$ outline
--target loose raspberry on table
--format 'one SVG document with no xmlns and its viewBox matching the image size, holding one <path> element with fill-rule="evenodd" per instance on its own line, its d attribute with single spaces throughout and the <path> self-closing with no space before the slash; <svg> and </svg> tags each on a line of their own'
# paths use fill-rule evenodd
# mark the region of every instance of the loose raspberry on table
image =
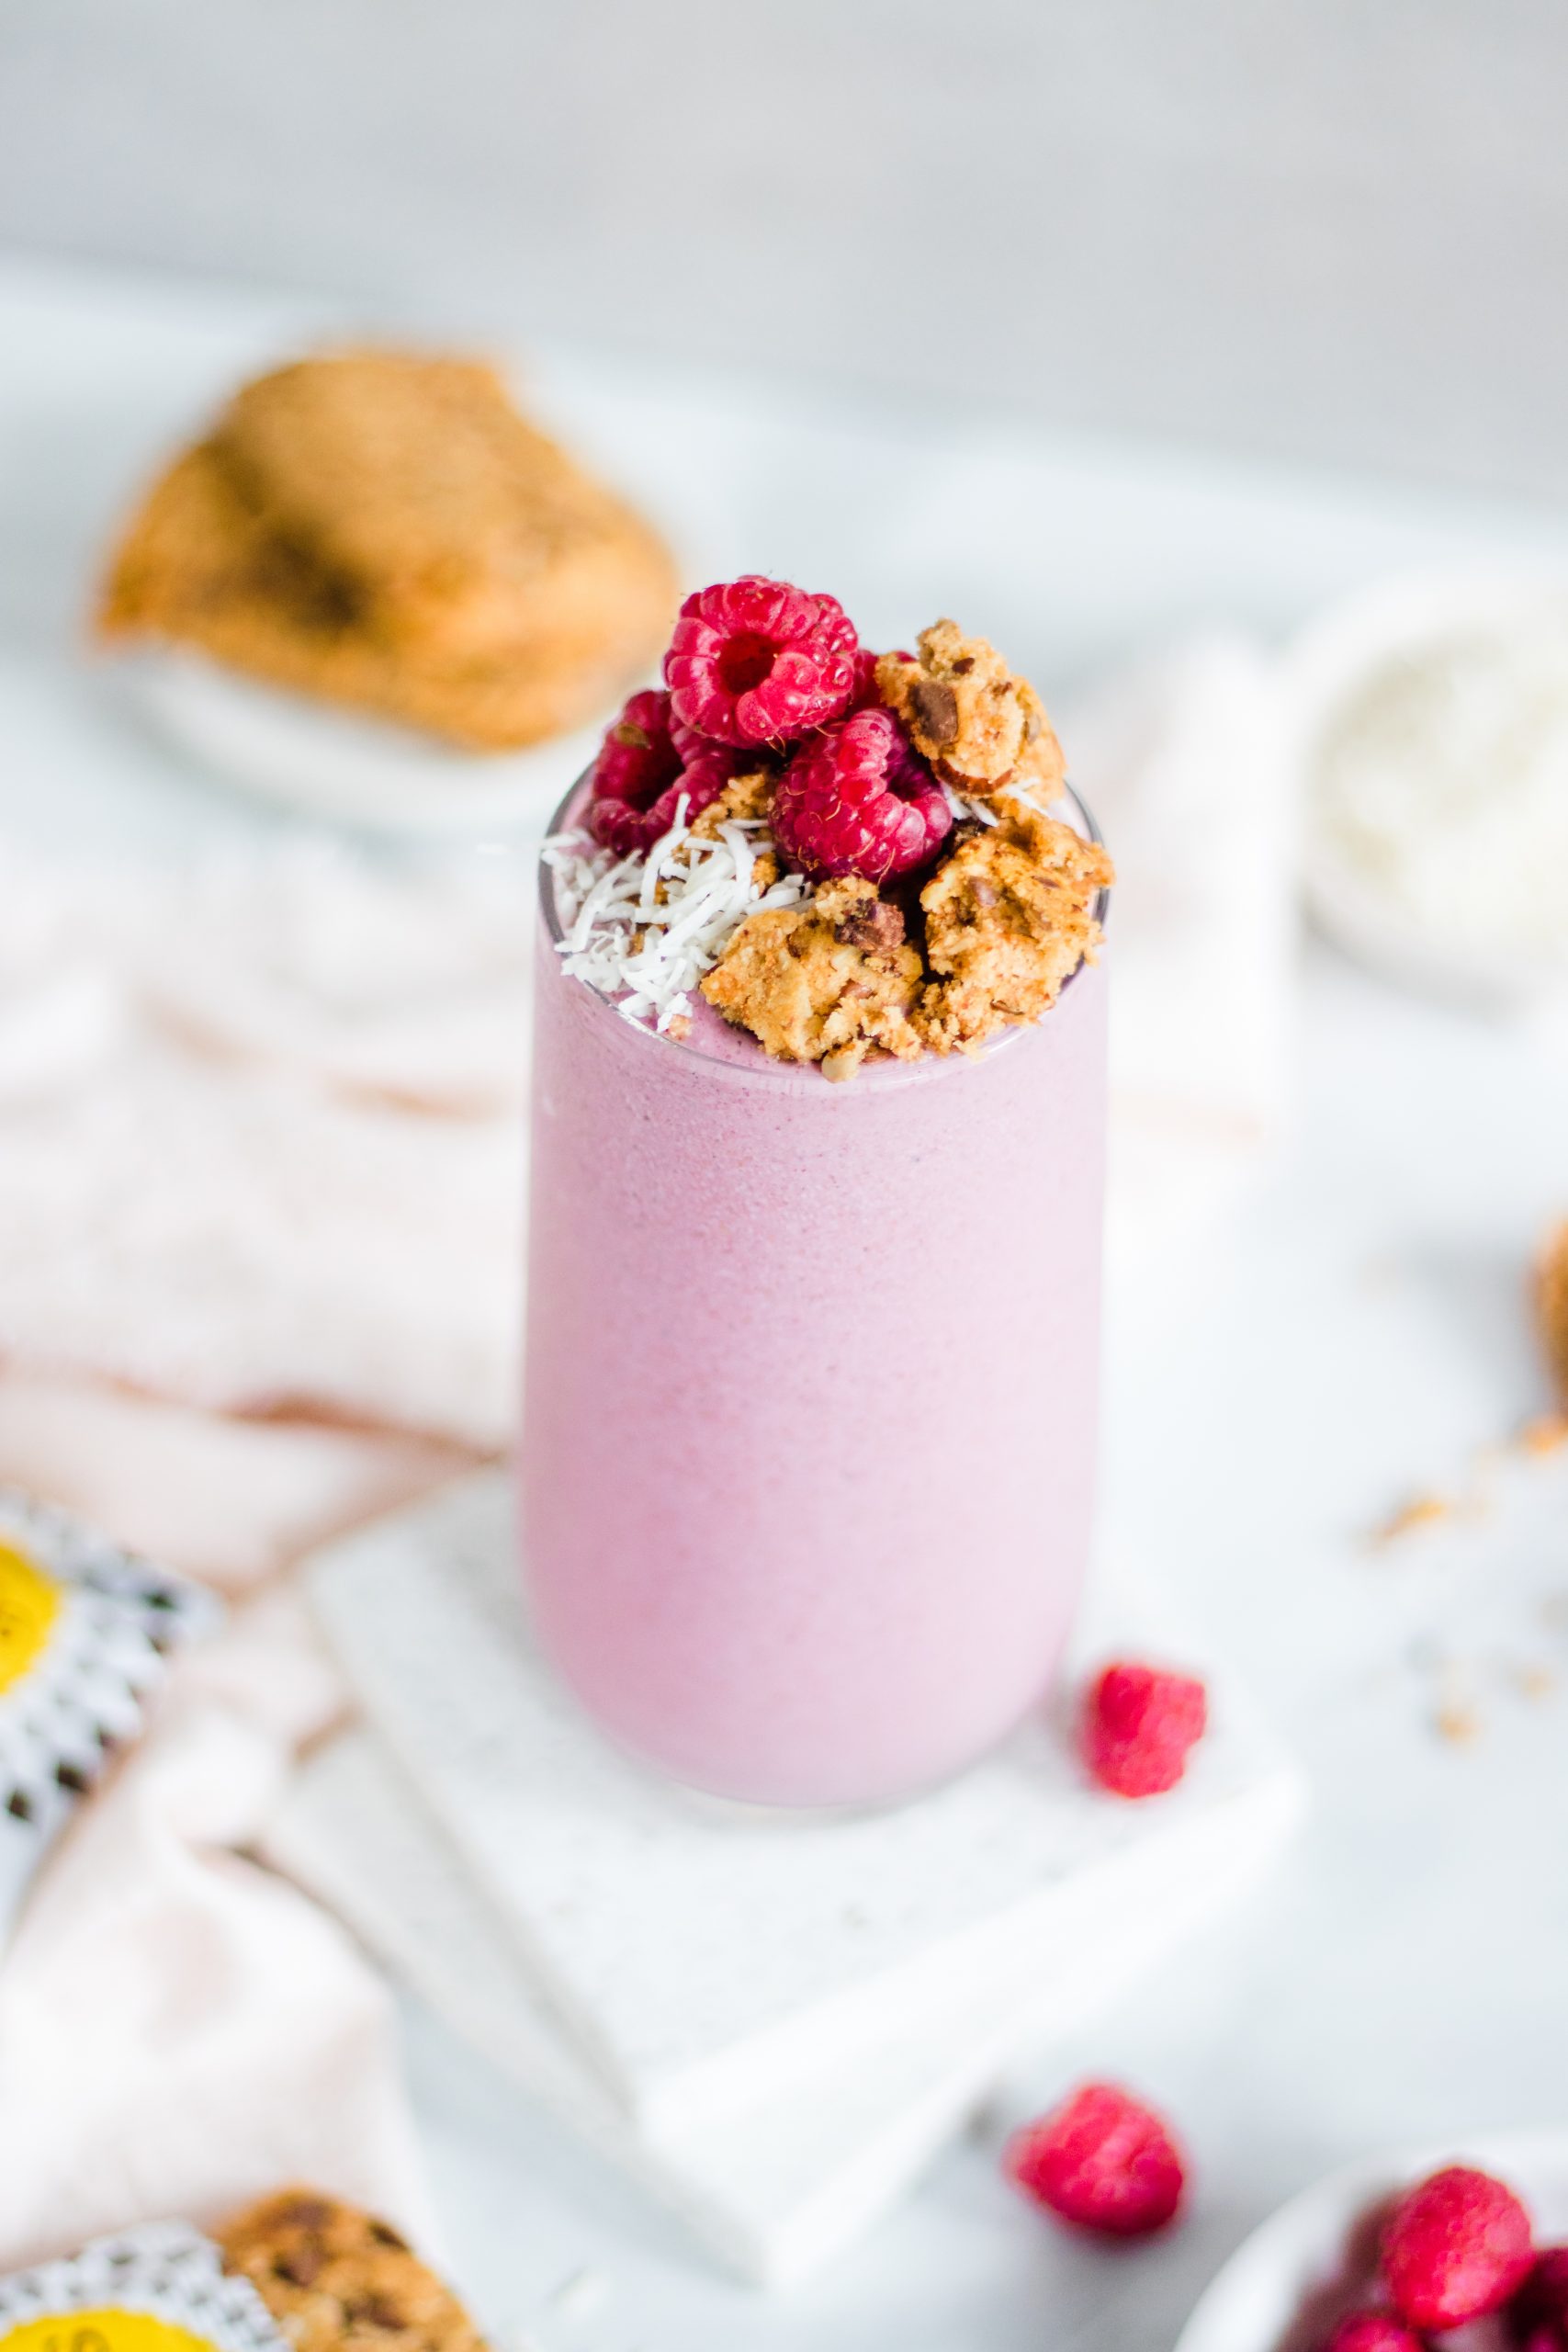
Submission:
<svg viewBox="0 0 1568 2352">
<path fill-rule="evenodd" d="M 786 863 L 814 878 L 854 874 L 876 883 L 927 864 L 953 826 L 945 795 L 910 747 L 891 713 L 867 708 L 826 729 L 793 754 L 776 787 L 772 818 L 773 836 Z"/>
<path fill-rule="evenodd" d="M 792 741 L 844 713 L 855 689 L 856 631 L 836 599 L 756 574 L 696 591 L 684 601 L 663 666 L 676 719 L 721 742 L 747 747 Z"/>
<path fill-rule="evenodd" d="M 1015 2134 L 1004 2153 L 1004 2169 L 1010 2178 L 1061 2219 L 1081 2229 L 1119 2236 L 1144 2235 L 1165 2226 L 1179 2210 L 1186 2183 L 1183 2159 L 1165 2123 L 1155 2112 L 1115 2085 L 1093 2084 L 1080 2088 L 1061 2108 Z"/>
<path fill-rule="evenodd" d="M 1198 1679 L 1134 1662 L 1117 1662 L 1107 1667 L 1088 1690 L 1080 1724 L 1080 1752 L 1089 1772 L 1101 1787 L 1124 1797 L 1136 1799 L 1168 1792 L 1182 1779 L 1189 1754 L 1207 1729 L 1207 1698 L 1204 1684 Z"/>
<path fill-rule="evenodd" d="M 645 853 L 673 824 L 682 795 L 687 797 L 689 819 L 719 796 L 733 773 L 729 753 L 716 746 L 697 747 L 680 738 L 671 725 L 670 695 L 655 689 L 635 694 L 607 731 L 594 765 L 587 825 L 594 839 L 620 857 Z"/>
<path fill-rule="evenodd" d="M 1323 2352 L 1424 2352 L 1423 2340 L 1388 2310 L 1370 2309 L 1354 2312 L 1342 2318 L 1326 2339 Z"/>
<path fill-rule="evenodd" d="M 1453 2165 L 1437 2172 L 1401 2199 L 1384 2227 L 1381 2250 L 1381 2269 L 1395 2308 L 1411 2327 L 1424 2332 L 1458 2327 L 1501 2309 L 1525 2282 L 1532 2267 L 1531 2223 L 1525 2206 L 1506 2185 L 1474 2167 Z"/>
<path fill-rule="evenodd" d="M 1568 2245 L 1544 2249 L 1536 2256 L 1529 2274 L 1507 2306 L 1506 2320 L 1509 2337 L 1526 2352 L 1568 2352 Z"/>
</svg>

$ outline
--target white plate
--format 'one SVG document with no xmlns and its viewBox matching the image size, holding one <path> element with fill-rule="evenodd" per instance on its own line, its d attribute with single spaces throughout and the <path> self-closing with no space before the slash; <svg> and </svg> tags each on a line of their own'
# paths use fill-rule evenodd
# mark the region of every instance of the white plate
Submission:
<svg viewBox="0 0 1568 2352">
<path fill-rule="evenodd" d="M 465 753 L 410 729 L 351 714 L 243 678 L 199 656 L 163 650 L 130 657 L 120 667 L 123 684 L 168 740 L 213 777 L 281 807 L 331 821 L 387 833 L 447 837 L 542 823 L 594 754 L 611 711 L 587 728 L 512 754 Z"/>
<path fill-rule="evenodd" d="M 1450 2162 L 1470 2162 L 1506 2181 L 1529 2206 L 1540 2243 L 1568 2239 L 1568 2132 L 1484 2134 L 1364 2158 L 1314 2184 L 1277 2211 L 1246 2241 L 1205 2291 L 1178 2340 L 1176 2352 L 1277 2352 L 1312 2299 L 1333 2288 L 1340 2276 L 1348 2243 L 1356 2226 L 1387 2199 Z"/>
<path fill-rule="evenodd" d="M 1538 608 L 1543 596 L 1568 593 L 1568 577 L 1560 567 L 1515 565 L 1506 571 L 1485 567 L 1399 577 L 1346 600 L 1304 631 L 1288 651 L 1283 673 L 1303 823 L 1303 880 L 1308 905 L 1321 930 L 1358 959 L 1400 982 L 1447 996 L 1515 1004 L 1568 989 L 1568 953 L 1546 965 L 1501 950 L 1492 954 L 1421 924 L 1347 854 L 1319 814 L 1315 786 L 1322 744 L 1346 707 L 1391 659 L 1472 630 L 1495 628 Z"/>
</svg>

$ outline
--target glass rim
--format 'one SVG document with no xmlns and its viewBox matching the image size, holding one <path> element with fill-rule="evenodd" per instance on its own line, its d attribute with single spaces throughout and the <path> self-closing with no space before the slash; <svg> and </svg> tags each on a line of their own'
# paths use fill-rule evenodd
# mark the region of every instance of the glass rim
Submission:
<svg viewBox="0 0 1568 2352">
<path fill-rule="evenodd" d="M 739 1076 L 754 1076 L 796 1083 L 821 1076 L 817 1065 L 773 1057 L 759 1046 L 756 1063 L 731 1063 L 644 1023 L 622 1016 L 615 1001 L 580 979 L 578 983 L 629 1032 L 637 1032 L 660 1047 L 686 1056 L 711 1069 L 725 1069 Z M 1088 958 L 1081 958 L 1045 1012 L 1033 1021 L 1010 1023 L 977 1055 L 923 1053 L 919 1061 L 902 1061 L 885 1056 L 876 1062 L 877 1074 L 886 1082 L 911 1081 L 927 1070 L 927 1065 L 974 1067 L 1040 1027 L 1083 971 Z M 541 848 L 538 863 L 539 913 L 558 969 L 558 950 L 565 935 L 556 903 L 555 869 L 547 863 Z M 1103 848 L 1105 840 L 1083 795 L 1064 779 L 1058 796 L 1070 802 L 1081 822 L 1075 828 L 1087 840 Z M 552 813 L 544 837 L 546 844 L 562 837 L 564 817 L 592 775 L 592 763 L 573 780 Z M 1112 897 L 1111 886 L 1102 886 L 1096 895 L 1093 917 L 1104 932 Z M 854 1093 L 855 1088 L 829 1087 L 836 1099 Z M 869 1063 L 858 1075 L 863 1081 L 873 1066 Z M 563 978 L 576 978 L 560 971 Z"/>
</svg>

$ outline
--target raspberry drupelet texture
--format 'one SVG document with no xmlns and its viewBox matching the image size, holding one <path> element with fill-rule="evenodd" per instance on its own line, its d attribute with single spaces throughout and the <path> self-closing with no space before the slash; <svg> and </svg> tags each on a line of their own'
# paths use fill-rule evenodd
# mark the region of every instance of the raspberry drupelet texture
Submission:
<svg viewBox="0 0 1568 2352">
<path fill-rule="evenodd" d="M 1160 2117 L 1116 2085 L 1094 2084 L 1080 2088 L 1060 2109 L 1015 2134 L 1003 2155 L 1007 2177 L 1061 2219 L 1081 2229 L 1118 2236 L 1139 2236 L 1164 2227 L 1179 2210 L 1185 2186 L 1184 2160 Z"/>
<path fill-rule="evenodd" d="M 1455 2328 L 1500 2310 L 1524 2284 L 1532 2268 L 1531 2224 L 1526 2207 L 1504 2183 L 1472 2166 L 1452 2165 L 1437 2172 L 1401 2199 L 1383 2229 L 1380 2266 L 1395 2309 L 1412 2328 L 1425 2333 Z"/>
<path fill-rule="evenodd" d="M 1507 2335 L 1522 2352 L 1568 2352 L 1568 2245 L 1544 2249 L 1535 2256 L 1530 2271 L 1506 2308 Z"/>
<path fill-rule="evenodd" d="M 645 853 L 672 825 L 682 796 L 686 796 L 688 818 L 698 813 L 722 792 L 735 772 L 735 756 L 727 748 L 703 743 L 672 725 L 669 694 L 648 689 L 632 696 L 607 731 L 595 763 L 588 822 L 594 839 L 619 857 Z"/>
<path fill-rule="evenodd" d="M 1086 1698 L 1080 1729 L 1081 1754 L 1089 1770 L 1100 1785 L 1116 1794 L 1134 1799 L 1167 1792 L 1182 1779 L 1189 1753 L 1204 1734 L 1207 1723 L 1207 1695 L 1201 1680 L 1133 1661 L 1110 1664 L 1091 1685 Z"/>
<path fill-rule="evenodd" d="M 793 741 L 844 713 L 856 689 L 857 632 L 836 600 L 754 574 L 694 592 L 682 605 L 663 669 L 676 720 L 722 743 L 750 747 Z"/>
<path fill-rule="evenodd" d="M 928 864 L 953 828 L 953 816 L 944 794 L 909 746 L 893 716 L 880 709 L 865 709 L 824 730 L 795 753 L 781 776 L 773 808 L 774 840 L 789 865 L 815 878 L 855 874 L 877 883 Z"/>
<path fill-rule="evenodd" d="M 719 790 L 742 773 L 753 772 L 768 764 L 758 752 L 714 741 L 671 715 L 669 734 L 691 788 L 705 793 L 711 778 L 720 778 Z"/>
<path fill-rule="evenodd" d="M 879 662 L 884 658 L 863 645 L 854 655 L 854 683 L 848 715 L 867 708 L 885 707 L 877 675 Z M 913 658 L 901 652 L 890 658 L 905 662 Z"/>
<path fill-rule="evenodd" d="M 1369 2309 L 1350 2312 L 1338 2323 L 1325 2343 L 1324 2352 L 1424 2352 L 1423 2340 L 1388 2310 Z"/>
</svg>

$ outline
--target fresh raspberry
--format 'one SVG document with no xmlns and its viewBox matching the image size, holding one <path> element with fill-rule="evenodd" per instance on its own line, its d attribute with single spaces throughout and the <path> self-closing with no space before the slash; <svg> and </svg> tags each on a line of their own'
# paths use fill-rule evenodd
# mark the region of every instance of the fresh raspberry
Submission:
<svg viewBox="0 0 1568 2352">
<path fill-rule="evenodd" d="M 1545 2249 L 1536 2256 L 1531 2268 L 1508 2306 L 1506 2314 L 1508 2335 L 1525 2352 L 1568 2352 L 1568 2245 Z"/>
<path fill-rule="evenodd" d="M 769 764 L 765 755 L 749 747 L 739 747 L 714 741 L 672 717 L 670 725 L 670 738 L 681 761 L 683 786 L 693 796 L 693 814 L 705 806 L 738 775 Z"/>
<path fill-rule="evenodd" d="M 1473 2167 L 1453 2165 L 1436 2173 L 1401 2199 L 1384 2228 L 1381 2251 L 1381 2269 L 1396 2309 L 1414 2330 L 1440 2331 L 1459 2326 L 1499 2310 L 1523 2284 L 1532 2269 L 1531 2222 L 1524 2205 L 1505 2184 Z"/>
<path fill-rule="evenodd" d="M 1341 2320 L 1327 2338 L 1323 2352 L 1424 2352 L 1423 2340 L 1387 2310 L 1367 2309 L 1351 2312 Z"/>
<path fill-rule="evenodd" d="M 677 719 L 724 743 L 751 746 L 794 741 L 842 714 L 855 685 L 856 632 L 837 600 L 754 574 L 694 593 L 683 603 L 663 668 Z"/>
<path fill-rule="evenodd" d="M 1189 1752 L 1202 1736 L 1207 1722 L 1206 1691 L 1201 1680 L 1138 1663 L 1120 1662 L 1108 1666 L 1090 1687 L 1085 1702 L 1080 1728 L 1080 1752 L 1090 1773 L 1101 1787 L 1129 1799 L 1167 1792 L 1182 1779 Z"/>
<path fill-rule="evenodd" d="M 588 824 L 593 838 L 619 857 L 645 853 L 674 821 L 680 797 L 687 795 L 689 818 L 718 796 L 733 771 L 726 763 L 730 755 L 716 746 L 705 746 L 687 763 L 687 745 L 671 729 L 670 695 L 652 689 L 634 695 L 607 731 L 594 765 Z"/>
<path fill-rule="evenodd" d="M 863 646 L 858 648 L 853 657 L 853 681 L 847 715 L 852 715 L 863 709 L 881 707 L 881 698 L 876 681 L 876 664 L 880 657 L 872 650 Z"/>
<path fill-rule="evenodd" d="M 953 824 L 944 794 L 909 745 L 891 712 L 867 708 L 831 727 L 793 754 L 775 791 L 771 824 L 775 841 L 788 864 L 815 877 L 855 874 L 878 884 L 928 862 Z"/>
<path fill-rule="evenodd" d="M 1006 2176 L 1060 2218 L 1082 2229 L 1120 2236 L 1142 2235 L 1163 2227 L 1176 2213 L 1184 2190 L 1184 2160 L 1161 2118 L 1115 2085 L 1095 2084 L 1079 2088 L 1059 2109 L 1016 2132 L 1003 2154 Z"/>
</svg>

